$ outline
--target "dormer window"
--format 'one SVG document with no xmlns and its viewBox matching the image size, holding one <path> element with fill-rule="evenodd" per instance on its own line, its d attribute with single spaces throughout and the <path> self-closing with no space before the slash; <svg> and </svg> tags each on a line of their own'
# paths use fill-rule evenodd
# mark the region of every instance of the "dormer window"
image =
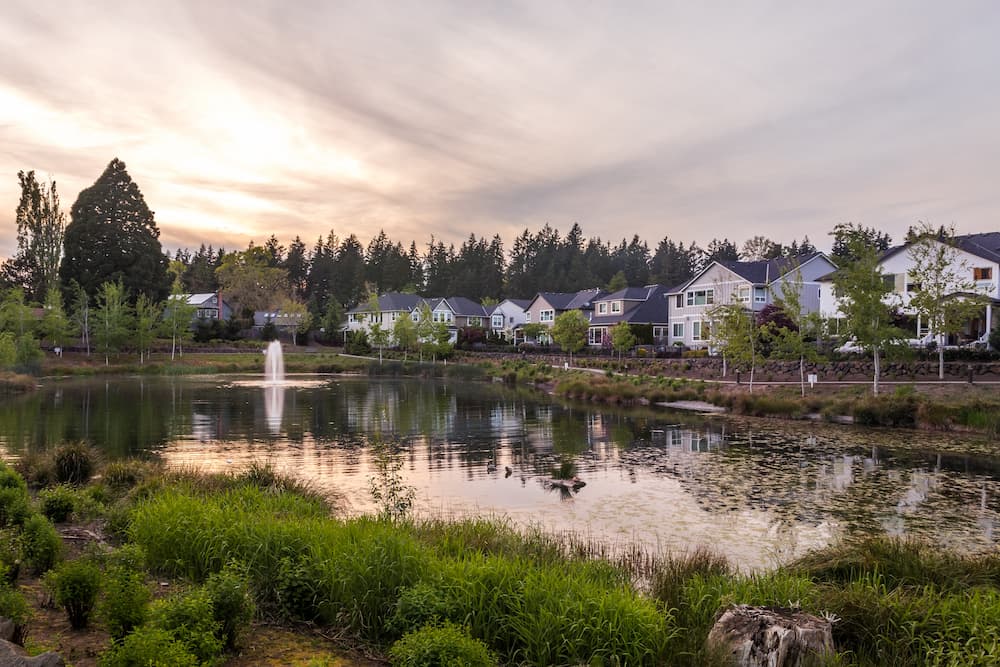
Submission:
<svg viewBox="0 0 1000 667">
<path fill-rule="evenodd" d="M 611 303 L 611 313 L 620 313 L 622 310 L 622 301 L 616 301 Z"/>
<path fill-rule="evenodd" d="M 608 305 L 606 302 L 602 302 L 597 305 L 598 310 L 598 314 L 601 315 L 607 314 Z"/>
</svg>

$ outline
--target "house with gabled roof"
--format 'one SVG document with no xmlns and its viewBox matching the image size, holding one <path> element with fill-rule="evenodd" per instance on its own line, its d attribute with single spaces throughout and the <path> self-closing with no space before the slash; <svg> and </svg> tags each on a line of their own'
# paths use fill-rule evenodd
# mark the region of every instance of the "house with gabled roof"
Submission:
<svg viewBox="0 0 1000 667">
<path fill-rule="evenodd" d="M 993 311 L 995 306 L 1000 306 L 1000 231 L 957 236 L 953 237 L 954 265 L 951 270 L 972 285 L 971 294 L 957 291 L 948 298 L 965 298 L 975 296 L 985 301 L 981 314 L 970 319 L 962 333 L 947 340 L 930 331 L 926 323 L 917 318 L 915 332 L 917 339 L 927 341 L 937 337 L 938 344 L 956 344 L 975 341 L 985 344 L 988 336 L 995 326 Z M 879 267 L 890 291 L 888 301 L 908 314 L 915 314 L 909 307 L 911 297 L 922 287 L 910 277 L 915 265 L 909 251 L 913 246 L 912 242 L 898 245 L 888 249 L 879 260 Z M 833 286 L 832 273 L 822 279 L 823 293 L 821 313 L 825 318 L 838 319 L 842 316 Z M 944 243 L 936 239 L 923 239 L 919 242 Z"/>
<path fill-rule="evenodd" d="M 492 334 L 508 340 L 513 340 L 517 329 L 525 323 L 526 310 L 531 303 L 531 299 L 506 299 L 493 307 L 490 313 L 490 329 Z"/>
<path fill-rule="evenodd" d="M 800 302 L 805 312 L 817 312 L 820 308 L 820 278 L 836 269 L 836 265 L 821 251 L 800 257 L 753 261 L 713 261 L 690 280 L 669 290 L 669 340 L 671 344 L 680 344 L 690 347 L 708 347 L 710 312 L 716 305 L 735 303 L 743 305 L 747 310 L 757 312 L 780 297 L 786 283 L 801 280 Z"/>
<path fill-rule="evenodd" d="M 593 306 L 588 333 L 588 345 L 595 346 L 609 344 L 612 327 L 623 321 L 633 325 L 650 325 L 654 343 L 668 343 L 668 308 L 667 289 L 664 285 L 655 284 L 642 287 L 631 287 L 601 296 L 593 301 Z"/>
<path fill-rule="evenodd" d="M 525 324 L 538 323 L 550 328 L 558 315 L 569 310 L 581 310 L 589 321 L 594 301 L 606 293 L 599 288 L 592 288 L 569 293 L 553 292 L 540 292 L 531 300 L 525 311 Z"/>
<path fill-rule="evenodd" d="M 228 303 L 221 299 L 218 292 L 207 293 L 185 294 L 180 295 L 185 301 L 187 305 L 192 306 L 196 309 L 194 314 L 195 320 L 229 320 L 232 315 L 232 308 Z"/>
<path fill-rule="evenodd" d="M 353 332 L 361 330 L 368 331 L 376 322 L 385 328 L 392 329 L 397 319 L 401 317 L 409 317 L 424 299 L 415 294 L 393 292 L 377 295 L 378 311 L 377 315 L 373 310 L 369 301 L 359 303 L 347 312 L 347 321 L 344 327 L 344 332 Z"/>
</svg>

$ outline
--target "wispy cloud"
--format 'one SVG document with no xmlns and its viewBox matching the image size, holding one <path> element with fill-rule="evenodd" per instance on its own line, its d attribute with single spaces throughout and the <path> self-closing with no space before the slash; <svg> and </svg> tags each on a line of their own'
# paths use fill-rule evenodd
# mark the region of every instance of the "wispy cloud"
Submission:
<svg viewBox="0 0 1000 667">
<path fill-rule="evenodd" d="M 636 233 L 654 243 L 665 235 L 689 242 L 762 233 L 784 240 L 810 233 L 816 241 L 838 221 L 857 220 L 900 234 L 917 219 L 956 223 L 962 231 L 993 230 L 1000 197 L 994 182 L 1000 166 L 998 42 L 1000 5 L 969 1 L 957 6 L 907 2 L 823 7 L 798 3 L 546 3 L 182 2 L 178 3 L 44 2 L 14 0 L 0 9 L 0 256 L 12 251 L 18 169 L 35 169 L 58 179 L 66 208 L 115 155 L 125 161 L 156 214 L 167 247 L 205 243 L 237 247 L 273 233 L 286 240 L 298 234 L 309 242 L 331 230 L 368 239 L 380 228 L 401 241 L 499 234 L 508 240 L 523 227 L 582 225 L 587 234 L 616 238 Z"/>
</svg>

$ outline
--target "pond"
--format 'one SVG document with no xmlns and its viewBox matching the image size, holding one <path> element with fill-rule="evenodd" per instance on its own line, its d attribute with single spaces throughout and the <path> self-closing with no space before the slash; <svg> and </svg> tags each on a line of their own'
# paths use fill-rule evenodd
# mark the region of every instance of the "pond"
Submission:
<svg viewBox="0 0 1000 667">
<path fill-rule="evenodd" d="M 494 383 L 309 376 L 293 379 L 287 387 L 263 387 L 253 377 L 217 376 L 180 378 L 121 377 L 46 381 L 38 392 L 6 400 L 0 408 L 0 445 L 10 457 L 50 448 L 67 439 L 89 440 L 109 457 L 156 456 L 172 466 L 191 466 L 214 471 L 240 468 L 252 460 L 268 461 L 333 493 L 346 513 L 373 511 L 370 487 L 373 471 L 370 441 L 376 435 L 399 446 L 406 483 L 416 491 L 415 510 L 423 515 L 466 516 L 481 513 L 617 546 L 638 543 L 653 550 L 680 551 L 707 545 L 745 568 L 766 568 L 845 536 L 868 534 L 915 535 L 968 553 L 995 549 L 994 527 L 1000 507 L 1000 458 L 978 443 L 931 434 L 759 420 L 737 420 L 654 410 L 627 411 L 562 403 L 533 390 Z M 552 489 L 546 482 L 560 466 L 571 468 L 586 484 L 575 492 Z"/>
</svg>

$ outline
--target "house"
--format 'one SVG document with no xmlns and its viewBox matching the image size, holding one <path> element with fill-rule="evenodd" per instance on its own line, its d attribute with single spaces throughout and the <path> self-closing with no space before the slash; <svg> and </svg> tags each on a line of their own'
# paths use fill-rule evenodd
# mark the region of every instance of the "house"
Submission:
<svg viewBox="0 0 1000 667">
<path fill-rule="evenodd" d="M 377 296 L 378 314 L 374 313 L 368 301 L 363 302 L 350 309 L 347 314 L 347 321 L 343 331 L 349 333 L 361 330 L 368 332 L 373 324 L 378 323 L 383 327 L 391 330 L 398 318 L 403 317 L 413 317 L 413 313 L 424 300 L 416 294 L 391 292 Z"/>
<path fill-rule="evenodd" d="M 513 340 L 516 329 L 525 323 L 525 313 L 532 300 L 506 299 L 494 307 L 490 313 L 490 328 L 493 335 L 509 340 Z"/>
<path fill-rule="evenodd" d="M 611 328 L 623 321 L 633 325 L 646 325 L 651 327 L 652 342 L 664 344 L 668 343 L 668 291 L 665 286 L 655 284 L 642 287 L 630 287 L 600 297 L 593 302 L 594 309 L 590 319 L 590 326 L 588 332 L 588 345 L 595 346 L 610 344 Z"/>
<path fill-rule="evenodd" d="M 231 306 L 223 300 L 220 299 L 219 293 L 198 293 L 196 294 L 184 294 L 180 295 L 188 305 L 196 308 L 195 315 L 195 320 L 223 320 L 228 321 L 231 317 L 233 312 Z"/>
<path fill-rule="evenodd" d="M 525 311 L 525 324 L 537 323 L 550 327 L 558 315 L 569 310 L 580 310 L 590 320 L 594 301 L 606 294 L 602 289 L 595 288 L 570 293 L 544 292 L 538 293 L 530 302 Z"/>
<path fill-rule="evenodd" d="M 800 302 L 805 312 L 820 311 L 821 286 L 819 279 L 835 270 L 837 266 L 823 253 L 817 252 L 801 257 L 745 262 L 736 261 L 712 262 L 690 280 L 668 291 L 669 305 L 669 340 L 671 344 L 679 344 L 690 347 L 708 347 L 710 312 L 716 305 L 735 303 L 743 304 L 750 311 L 757 312 L 780 297 L 787 284 L 801 279 Z"/>
<path fill-rule="evenodd" d="M 487 329 L 489 313 L 485 307 L 480 303 L 464 297 L 448 297 L 442 300 L 447 303 L 454 316 L 453 326 L 458 329 L 470 327 Z"/>
<path fill-rule="evenodd" d="M 957 344 L 964 341 L 984 341 L 994 327 L 993 308 L 1000 303 L 1000 232 L 954 236 L 954 264 L 950 269 L 972 286 L 972 293 L 981 297 L 988 297 L 981 315 L 970 319 L 962 333 L 948 341 L 940 340 L 941 344 Z M 921 288 L 911 278 L 914 262 L 910 252 L 913 244 L 907 243 L 890 248 L 882 256 L 878 264 L 887 285 L 891 290 L 887 300 L 892 305 L 899 307 L 904 314 L 914 314 L 909 306 L 911 297 Z M 832 274 L 821 278 L 821 313 L 824 317 L 835 321 L 842 317 L 834 290 Z M 935 335 L 918 316 L 914 333 L 918 339 Z M 960 298 L 965 294 L 956 292 L 951 298 Z M 937 240 L 930 240 L 931 243 L 942 244 Z"/>
</svg>

